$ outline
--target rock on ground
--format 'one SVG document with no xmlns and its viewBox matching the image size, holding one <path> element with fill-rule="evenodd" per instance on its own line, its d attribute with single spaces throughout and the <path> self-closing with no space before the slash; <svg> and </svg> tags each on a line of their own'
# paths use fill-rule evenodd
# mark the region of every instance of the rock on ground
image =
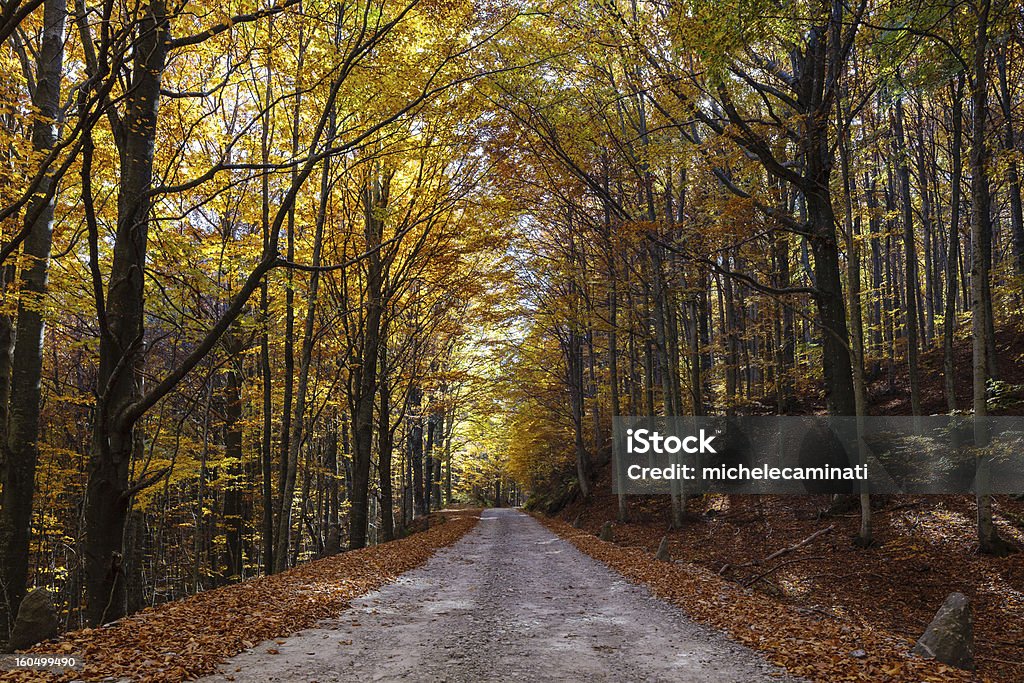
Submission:
<svg viewBox="0 0 1024 683">
<path fill-rule="evenodd" d="M 22 600 L 10 635 L 8 647 L 13 650 L 21 650 L 56 636 L 59 631 L 59 624 L 50 593 L 46 588 L 38 588 L 28 593 Z"/>
<path fill-rule="evenodd" d="M 335 681 L 421 681 L 474 682 L 498 680 L 674 681 L 710 682 L 785 681 L 783 673 L 756 653 L 685 617 L 680 610 L 651 596 L 646 589 L 631 584 L 604 565 L 588 557 L 523 513 L 501 508 L 486 511 L 476 529 L 394 583 L 353 601 L 351 608 L 333 619 L 287 638 L 264 642 L 222 664 L 219 674 L 203 679 L 208 682 Z"/>
<path fill-rule="evenodd" d="M 948 596 L 925 631 L 912 650 L 914 654 L 933 659 L 958 668 L 970 670 L 974 669 L 973 617 L 969 600 L 963 593 L 955 592 Z"/>
<path fill-rule="evenodd" d="M 672 561 L 669 549 L 669 541 L 668 536 L 662 536 L 655 556 L 658 561 L 670 562 Z"/>
</svg>

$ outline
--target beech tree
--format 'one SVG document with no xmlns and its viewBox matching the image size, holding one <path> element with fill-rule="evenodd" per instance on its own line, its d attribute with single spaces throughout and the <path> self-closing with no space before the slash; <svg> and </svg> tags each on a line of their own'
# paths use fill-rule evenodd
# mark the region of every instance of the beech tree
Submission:
<svg viewBox="0 0 1024 683">
<path fill-rule="evenodd" d="M 0 511 L 0 560 L 4 593 L 0 606 L 0 638 L 5 638 L 6 630 L 24 595 L 28 576 L 30 533 L 40 430 L 39 412 L 44 334 L 43 299 L 46 295 L 55 207 L 54 191 L 57 180 L 52 171 L 46 171 L 25 209 L 25 221 L 13 352 L 6 341 L 1 353 L 11 359 L 0 371 L 5 389 L 0 395 L 3 406 L 0 433 L 4 434 L 3 502 Z M 62 108 L 61 100 L 67 8 L 65 0 L 48 0 L 43 6 L 42 29 L 31 95 L 35 113 L 31 126 L 32 151 L 39 157 L 49 154 L 57 142 Z M 13 12 L 17 4 L 4 8 Z"/>
</svg>

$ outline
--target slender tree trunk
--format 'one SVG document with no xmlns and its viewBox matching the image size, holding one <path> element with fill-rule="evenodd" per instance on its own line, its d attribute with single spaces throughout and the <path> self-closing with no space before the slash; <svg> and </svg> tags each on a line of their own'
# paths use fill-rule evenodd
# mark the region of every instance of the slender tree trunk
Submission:
<svg viewBox="0 0 1024 683">
<path fill-rule="evenodd" d="M 441 459 L 437 454 L 443 443 L 444 439 L 444 415 L 441 409 L 436 407 L 430 418 L 433 424 L 434 442 L 431 449 L 431 455 L 428 461 L 433 463 L 432 468 L 434 472 L 432 479 L 431 496 L 433 500 L 433 509 L 440 509 L 442 505 L 441 492 L 442 463 Z"/>
<path fill-rule="evenodd" d="M 283 376 L 283 399 L 279 445 L 278 502 L 275 558 L 275 572 L 287 568 L 291 529 L 291 519 L 296 477 L 297 456 L 292 456 L 297 446 L 293 446 L 293 408 L 295 385 L 295 335 L 294 274 L 290 269 L 286 272 L 285 295 L 285 320 L 283 340 L 284 371 Z M 293 158 L 298 155 L 301 116 L 303 97 L 301 88 L 295 87 L 292 113 L 291 150 Z M 286 237 L 286 257 L 288 261 L 295 261 L 295 205 L 288 207 Z M 300 83 L 304 66 L 305 44 L 301 23 L 298 38 L 299 51 L 295 71 L 295 83 Z M 292 185 L 296 183 L 299 168 L 293 165 L 290 171 Z"/>
<path fill-rule="evenodd" d="M 408 451 L 412 472 L 412 478 L 414 513 L 415 518 L 427 515 L 426 503 L 424 493 L 423 445 L 422 391 L 417 381 L 410 389 L 411 422 L 407 438 Z"/>
<path fill-rule="evenodd" d="M 291 538 L 292 509 L 296 482 L 297 444 L 293 445 L 293 411 L 295 384 L 295 332 L 294 273 L 289 269 L 286 274 L 285 293 L 285 320 L 283 340 L 284 369 L 283 376 L 283 398 L 279 446 L 278 496 L 277 526 L 275 537 L 275 572 L 280 572 L 288 567 L 288 550 Z M 295 260 L 295 208 L 290 206 L 287 218 L 286 245 L 286 257 L 290 262 Z M 291 144 L 293 157 L 297 154 L 302 95 L 300 90 L 295 91 Z M 296 70 L 298 83 L 302 68 L 302 50 Z M 292 183 L 296 180 L 297 168 L 293 167 L 291 171 Z"/>
<path fill-rule="evenodd" d="M 644 397 L 644 410 L 646 415 L 652 416 L 655 414 L 654 365 L 654 351 L 655 343 L 646 334 L 640 337 L 644 345 L 643 367 L 644 375 L 643 383 Z M 645 291 L 644 303 L 645 305 L 644 311 L 649 311 L 651 305 L 649 292 Z M 649 330 L 649 322 L 645 319 L 645 328 Z"/>
<path fill-rule="evenodd" d="M 381 328 L 384 307 L 383 294 L 384 264 L 379 251 L 384 228 L 381 213 L 387 207 L 391 176 L 386 174 L 383 178 L 375 177 L 369 180 L 363 191 L 365 247 L 368 252 L 366 260 L 366 282 L 365 321 L 358 381 L 358 391 L 355 402 L 353 435 L 355 444 L 355 454 L 352 476 L 352 492 L 350 514 L 350 550 L 365 547 L 367 541 L 368 507 L 373 431 L 373 420 L 377 389 L 377 378 Z"/>
<path fill-rule="evenodd" d="M 863 327 L 861 293 L 860 216 L 854 218 L 853 207 L 857 190 L 855 177 L 850 169 L 851 143 L 849 125 L 841 125 L 842 134 L 839 148 L 844 201 L 844 218 L 847 240 L 847 273 L 849 285 L 850 339 L 852 354 L 852 376 L 854 389 L 858 462 L 867 465 L 863 446 L 864 426 L 863 418 L 867 415 L 867 401 L 864 372 L 865 368 L 864 357 L 865 343 Z M 861 518 L 859 531 L 856 540 L 857 546 L 866 547 L 873 543 L 870 492 L 867 482 L 862 482 L 859 497 Z M 843 116 L 848 123 L 852 117 L 848 111 L 844 111 Z"/>
<path fill-rule="evenodd" d="M 567 381 L 569 393 L 570 406 L 575 438 L 574 443 L 576 458 L 576 467 L 579 489 L 583 499 L 590 498 L 590 458 L 583 437 L 583 422 L 584 416 L 582 339 L 580 334 L 574 330 L 569 330 L 562 343 L 567 367 Z"/>
<path fill-rule="evenodd" d="M 990 245 L 991 221 L 990 204 L 991 200 L 987 165 L 989 153 L 986 142 L 986 120 L 988 112 L 987 56 L 988 52 L 988 24 L 991 0 L 982 0 L 978 18 L 973 69 L 972 96 L 973 117 L 971 152 L 970 156 L 972 208 L 971 218 L 972 252 L 971 300 L 972 306 L 973 366 L 973 403 L 975 422 L 975 447 L 988 446 L 987 397 L 989 334 L 985 310 L 987 296 L 991 296 L 987 283 L 989 276 L 987 250 Z M 987 554 L 1004 555 L 1013 547 L 998 535 L 993 521 L 988 466 L 983 458 L 976 477 L 977 531 L 980 551 Z"/>
<path fill-rule="evenodd" d="M 898 99 L 895 104 L 893 121 L 896 147 L 895 152 L 898 156 L 897 174 L 899 183 L 902 215 L 904 258 L 906 269 L 905 309 L 906 313 L 907 351 L 912 415 L 921 416 L 921 398 L 919 364 L 918 313 L 919 288 L 918 283 L 918 263 L 913 218 L 912 202 L 904 127 L 904 118 L 902 100 Z"/>
<path fill-rule="evenodd" d="M 935 304 L 934 291 L 934 281 L 937 276 L 935 272 L 934 251 L 932 246 L 933 232 L 933 211 L 928 179 L 933 174 L 928 170 L 936 168 L 934 163 L 929 167 L 925 143 L 925 134 L 926 124 L 924 118 L 923 105 L 918 108 L 917 128 L 917 147 L 918 178 L 921 207 L 923 246 L 925 272 L 924 303 L 925 323 L 922 334 L 926 346 L 934 337 Z"/>
<path fill-rule="evenodd" d="M 236 330 L 226 341 L 232 364 L 226 375 L 225 385 L 225 468 L 224 511 L 223 518 L 225 526 L 225 569 L 223 577 L 226 582 L 240 581 L 244 578 L 243 537 L 244 525 L 242 503 L 243 482 L 244 474 L 243 468 L 242 393 L 243 382 L 241 348 L 237 340 L 240 330 Z"/>
<path fill-rule="evenodd" d="M 426 422 L 426 442 L 424 447 L 423 458 L 424 475 L 423 496 L 426 514 L 429 514 L 433 508 L 433 504 L 432 495 L 434 482 L 433 452 L 435 441 L 435 427 L 432 406 L 433 398 L 428 403 L 428 414 Z"/>
<path fill-rule="evenodd" d="M 881 231 L 881 221 L 878 215 L 877 186 L 874 178 L 868 178 L 865 173 L 866 201 L 869 213 L 869 221 L 871 256 L 871 278 L 872 292 L 870 312 L 871 344 L 871 352 L 872 360 L 870 374 L 871 378 L 877 378 L 881 372 L 881 356 L 884 350 L 884 332 L 883 309 L 884 293 L 883 270 L 880 235 Z"/>
<path fill-rule="evenodd" d="M 445 504 L 450 507 L 453 503 L 452 488 L 453 481 L 452 470 L 452 437 L 454 430 L 455 409 L 453 407 L 449 409 L 446 421 L 445 442 L 444 449 L 445 471 Z"/>
<path fill-rule="evenodd" d="M 611 409 L 613 419 L 621 416 L 620 393 L 618 367 L 618 316 L 617 277 L 614 248 L 610 243 L 609 236 L 608 259 L 610 284 L 608 294 L 609 329 L 608 334 L 608 358 L 610 393 Z M 628 497 L 623 493 L 617 495 L 617 518 L 619 522 L 626 522 L 629 518 Z M 606 222 L 610 233 L 610 216 Z"/>
<path fill-rule="evenodd" d="M 699 336 L 701 379 L 702 384 L 701 391 L 704 403 L 701 408 L 701 414 L 707 414 L 708 410 L 713 408 L 713 396 L 709 387 L 709 378 L 714 362 L 712 327 L 712 312 L 710 296 L 711 275 L 707 272 L 701 272 L 697 296 L 697 323 Z M 793 321 L 792 312 L 787 309 L 787 313 L 784 317 L 784 327 L 788 324 L 789 333 L 793 333 Z"/>
<path fill-rule="evenodd" d="M 378 472 L 381 506 L 380 541 L 385 542 L 393 540 L 395 536 L 393 489 L 392 482 L 392 459 L 394 447 L 394 434 L 391 424 L 391 393 L 390 380 L 386 354 L 386 344 L 381 344 L 381 369 L 379 385 L 380 402 L 378 422 L 379 426 L 378 437 L 379 445 Z"/>
<path fill-rule="evenodd" d="M 951 413 L 957 409 L 955 382 L 956 365 L 954 353 L 954 335 L 956 327 L 956 308 L 959 252 L 962 181 L 963 96 L 964 78 L 961 74 L 952 85 L 951 90 L 952 101 L 951 180 L 951 207 L 948 246 L 943 333 L 944 365 L 944 387 L 948 408 Z"/>
<path fill-rule="evenodd" d="M 340 505 L 339 484 L 340 473 L 339 462 L 339 438 L 336 417 L 332 417 L 330 429 L 327 434 L 327 449 L 325 457 L 325 467 L 327 475 L 327 535 L 324 552 L 325 555 L 334 555 L 341 551 Z"/>
<path fill-rule="evenodd" d="M 331 188 L 331 166 L 329 158 L 322 162 L 319 206 L 316 216 L 312 257 L 313 270 L 310 274 L 307 308 L 304 323 L 297 391 L 295 397 L 295 413 L 289 445 L 287 463 L 282 463 L 286 474 L 281 495 L 281 507 L 278 523 L 275 557 L 276 562 L 275 571 L 282 571 L 287 568 L 292 522 L 292 510 L 300 451 L 306 439 L 306 417 L 312 356 L 319 289 L 320 267 L 322 259 L 322 248 Z M 334 116 L 332 112 L 329 117 L 327 141 L 333 140 L 335 133 Z M 292 367 L 286 367 L 286 396 L 291 382 Z M 287 293 L 293 293 L 290 286 Z"/>
<path fill-rule="evenodd" d="M 1012 241 L 1015 259 L 1014 263 L 1018 276 L 1024 277 L 1024 208 L 1022 208 L 1021 183 L 1018 164 L 1015 157 L 1011 156 L 1006 168 L 1007 192 L 1009 198 Z M 1012 98 L 1007 75 L 1007 52 L 1010 46 L 1005 46 L 996 53 L 996 61 L 999 79 L 1000 102 L 1004 121 L 1003 144 L 1005 150 L 1011 154 L 1018 149 L 1014 127 Z"/>
<path fill-rule="evenodd" d="M 6 311 L 0 311 L 0 480 L 6 481 L 6 458 L 7 430 L 9 418 L 14 339 L 15 330 L 13 315 Z M 2 265 L 0 269 L 0 287 L 3 291 L 7 291 L 16 274 L 13 265 Z M 6 633 L 0 633 L 0 642 L 5 641 Z M 0 626 L 0 631 L 6 628 L 5 624 Z M 0 610 L 6 610 L 4 606 Z"/>
<path fill-rule="evenodd" d="M 738 329 L 734 291 L 734 283 L 730 277 L 723 277 L 724 313 L 725 360 L 726 392 L 726 414 L 730 415 L 734 414 L 737 400 L 739 370 L 739 352 Z M 730 263 L 731 268 L 736 267 Z"/>
<path fill-rule="evenodd" d="M 0 643 L 6 639 L 8 625 L 17 610 L 26 589 L 36 465 L 38 460 L 39 418 L 44 329 L 43 301 L 47 288 L 55 202 L 43 200 L 56 180 L 47 174 L 27 208 L 28 232 L 23 244 L 24 263 L 20 272 L 17 326 L 13 354 L 13 364 L 9 369 L 0 362 L 0 373 L 5 381 L 10 368 L 10 403 L 8 408 L 6 390 L 0 394 L 5 414 L 6 443 L 0 444 L 6 451 L 4 459 L 2 509 L 0 513 L 0 569 L 4 592 L 0 599 Z M 64 33 L 67 15 L 66 0 L 45 0 L 43 15 L 43 31 L 36 69 L 36 85 L 32 105 L 37 109 L 32 125 L 32 150 L 43 155 L 56 143 L 64 52 Z M 9 329 L 0 334 L 3 356 L 8 358 Z"/>
<path fill-rule="evenodd" d="M 273 455 L 273 416 L 272 369 L 270 355 L 270 317 L 269 284 L 266 278 L 260 283 L 260 366 L 262 389 L 262 424 L 260 445 L 262 509 L 262 535 L 261 539 L 264 575 L 268 575 L 274 572 L 274 536 Z M 268 68 L 266 76 L 265 109 L 261 124 L 261 160 L 264 165 L 270 165 L 271 105 L 273 99 L 273 87 L 272 70 Z M 272 242 L 271 232 L 269 173 L 261 175 L 261 218 L 263 247 L 266 252 Z"/>
</svg>

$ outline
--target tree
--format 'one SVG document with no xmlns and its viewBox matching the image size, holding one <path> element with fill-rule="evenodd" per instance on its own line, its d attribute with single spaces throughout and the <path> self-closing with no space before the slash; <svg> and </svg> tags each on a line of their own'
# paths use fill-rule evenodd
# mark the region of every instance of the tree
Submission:
<svg viewBox="0 0 1024 683">
<path fill-rule="evenodd" d="M 990 273 L 989 268 L 991 241 L 991 201 L 988 170 L 989 152 L 986 134 L 988 107 L 988 77 L 987 64 L 990 46 L 989 27 L 992 4 L 989 0 L 983 0 L 976 6 L 977 26 L 974 45 L 971 97 L 973 111 L 970 156 L 971 188 L 971 279 L 973 408 L 975 423 L 975 444 L 980 447 L 988 446 L 987 401 L 987 380 L 990 366 L 989 353 L 992 343 L 987 311 L 991 309 Z M 999 555 L 1007 554 L 1013 547 L 999 536 L 993 522 L 987 462 L 982 461 L 979 465 L 976 483 L 978 541 L 981 552 Z"/>
<path fill-rule="evenodd" d="M 4 595 L 0 601 L 0 639 L 5 640 L 8 627 L 24 595 L 28 573 L 30 536 L 36 467 L 39 455 L 39 406 L 45 321 L 43 299 L 46 294 L 54 217 L 54 186 L 57 180 L 52 173 L 46 173 L 27 207 L 17 315 L 10 383 L 10 409 L 5 405 L 4 443 L 3 500 L 0 517 L 0 559 Z M 37 109 L 32 124 L 32 150 L 38 155 L 44 155 L 54 148 L 61 111 L 61 90 L 67 10 L 65 0 L 46 0 L 44 5 L 42 38 L 38 53 L 32 104 Z M 4 10 L 13 11 L 18 5 L 13 4 Z M 6 393 L 0 400 L 7 401 Z"/>
</svg>

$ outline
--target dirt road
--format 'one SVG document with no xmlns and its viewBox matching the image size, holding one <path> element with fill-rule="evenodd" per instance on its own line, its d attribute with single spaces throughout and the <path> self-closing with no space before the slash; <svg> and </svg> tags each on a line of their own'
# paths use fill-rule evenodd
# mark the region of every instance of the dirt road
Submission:
<svg viewBox="0 0 1024 683">
<path fill-rule="evenodd" d="M 682 613 L 583 554 L 520 511 L 487 510 L 476 528 L 455 544 L 438 552 L 429 562 L 382 589 L 354 601 L 351 608 L 336 618 L 282 640 L 265 642 L 223 664 L 220 674 L 202 680 L 210 681 L 427 681 L 468 682 L 499 681 L 666 681 L 723 682 L 788 680 L 757 654 L 686 618 Z"/>
</svg>

